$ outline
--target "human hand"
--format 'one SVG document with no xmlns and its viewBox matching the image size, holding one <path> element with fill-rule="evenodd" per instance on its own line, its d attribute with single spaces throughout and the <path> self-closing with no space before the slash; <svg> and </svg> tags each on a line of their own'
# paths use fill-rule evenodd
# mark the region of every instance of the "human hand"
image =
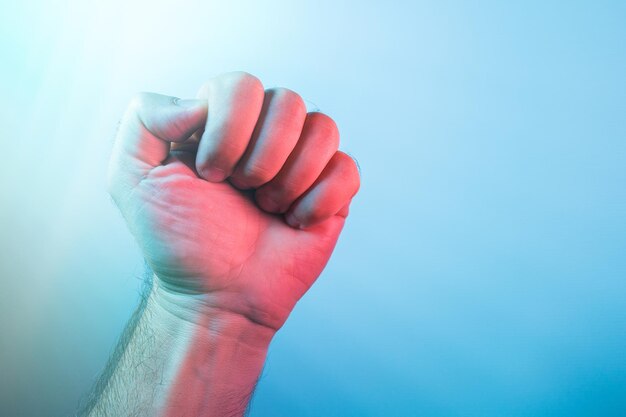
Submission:
<svg viewBox="0 0 626 417">
<path fill-rule="evenodd" d="M 247 73 L 229 73 L 212 79 L 201 88 L 197 99 L 185 100 L 149 93 L 140 94 L 132 101 L 120 125 L 109 170 L 109 191 L 121 211 L 155 275 L 155 284 L 181 307 L 212 314 L 234 314 L 275 331 L 282 326 L 297 301 L 310 287 L 326 265 L 348 214 L 348 205 L 360 186 L 356 163 L 338 149 L 339 133 L 332 119 L 321 113 L 307 113 L 302 99 L 294 92 L 284 89 L 264 90 L 259 80 Z"/>
</svg>

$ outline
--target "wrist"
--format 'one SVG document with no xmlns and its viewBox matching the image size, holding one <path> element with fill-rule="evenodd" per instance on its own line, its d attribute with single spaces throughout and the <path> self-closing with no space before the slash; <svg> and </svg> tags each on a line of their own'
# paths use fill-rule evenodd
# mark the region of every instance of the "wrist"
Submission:
<svg viewBox="0 0 626 417">
<path fill-rule="evenodd" d="M 160 415 L 164 416 L 195 415 L 243 415 L 262 369 L 270 341 L 275 332 L 270 329 L 251 322 L 243 316 L 212 308 L 199 298 L 188 298 L 183 294 L 170 292 L 159 286 L 159 281 L 155 279 L 140 310 L 140 314 L 115 364 L 115 377 L 107 380 L 102 397 L 90 412 L 93 416 L 108 415 Z M 115 400 L 124 392 L 126 401 Z"/>
<path fill-rule="evenodd" d="M 159 286 L 159 280 L 155 278 L 154 283 L 149 294 L 143 318 L 160 341 L 171 340 L 166 348 L 170 355 L 167 388 L 161 408 L 173 412 L 163 415 L 223 415 L 227 412 L 233 415 L 243 415 L 263 367 L 270 341 L 275 333 L 272 329 L 249 321 L 246 317 L 213 307 L 200 296 L 176 293 Z"/>
<path fill-rule="evenodd" d="M 270 342 L 276 332 L 273 328 L 254 322 L 245 316 L 219 307 L 211 299 L 210 295 L 204 294 L 187 294 L 174 292 L 161 285 L 159 279 L 155 276 L 148 297 L 147 309 L 153 325 L 161 328 L 177 337 L 186 338 L 192 333 L 198 335 L 203 334 L 214 343 L 225 342 L 234 343 L 246 346 L 246 350 L 250 355 L 256 353 L 265 355 Z"/>
</svg>

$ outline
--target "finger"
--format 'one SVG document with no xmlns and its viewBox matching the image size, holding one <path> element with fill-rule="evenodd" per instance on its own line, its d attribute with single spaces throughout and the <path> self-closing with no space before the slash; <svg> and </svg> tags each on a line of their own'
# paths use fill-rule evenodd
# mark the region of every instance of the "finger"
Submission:
<svg viewBox="0 0 626 417">
<path fill-rule="evenodd" d="M 306 105 L 300 96 L 293 91 L 283 88 L 275 88 L 266 91 L 262 109 L 249 145 L 229 180 L 232 184 L 241 189 L 257 188 L 271 180 L 280 170 L 298 141 L 306 116 Z"/>
<path fill-rule="evenodd" d="M 262 209 L 274 213 L 283 213 L 287 211 L 294 201 L 308 189 L 314 183 L 338 148 L 339 144 L 339 132 L 335 123 L 331 118 L 322 113 L 314 112 L 307 115 L 301 135 L 294 149 L 277 175 L 269 182 L 257 190 L 255 196 L 257 202 Z"/>
<path fill-rule="evenodd" d="M 284 217 L 290 226 L 303 229 L 322 222 L 339 213 L 347 215 L 346 206 L 359 189 L 360 181 L 358 170 L 353 158 L 338 150 L 333 156 L 311 188 L 300 198 L 294 204 Z"/>
<path fill-rule="evenodd" d="M 207 119 L 205 128 L 199 143 L 196 158 L 196 167 L 200 176 L 207 180 L 214 182 L 220 182 L 229 176 L 246 149 L 262 107 L 264 92 L 262 84 L 255 76 L 242 72 L 233 72 L 216 77 L 205 84 L 201 89 L 198 96 L 207 99 L 211 114 Z"/>
<path fill-rule="evenodd" d="M 195 159 L 195 155 L 197 151 L 198 145 L 204 131 L 204 125 L 192 134 L 188 139 L 183 142 L 172 142 L 170 148 L 170 153 L 177 151 L 189 152 L 193 153 Z M 194 170 L 195 168 L 195 161 L 194 162 Z"/>
<path fill-rule="evenodd" d="M 132 187 L 138 182 L 152 169 L 167 159 L 170 149 L 170 142 L 183 142 L 198 129 L 205 124 L 207 116 L 207 100 L 181 100 L 177 98 L 151 93 L 140 93 L 132 100 L 121 121 L 116 138 L 109 169 L 109 183 L 113 195 L 113 189 L 121 186 Z"/>
</svg>

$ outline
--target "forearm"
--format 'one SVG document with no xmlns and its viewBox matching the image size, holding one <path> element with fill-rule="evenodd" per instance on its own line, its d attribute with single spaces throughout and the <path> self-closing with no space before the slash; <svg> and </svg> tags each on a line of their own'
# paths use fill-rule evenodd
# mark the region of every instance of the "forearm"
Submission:
<svg viewBox="0 0 626 417">
<path fill-rule="evenodd" d="M 274 333 L 271 329 L 253 323 L 241 316 L 208 308 L 203 302 L 190 302 L 188 296 L 175 295 L 159 287 L 158 282 L 151 288 L 135 317 L 136 323 L 129 329 L 122 347 L 117 352 L 118 358 L 110 364 L 109 375 L 105 384 L 101 384 L 88 416 L 180 416 L 240 416 L 244 413 L 263 365 L 269 343 Z M 178 297 L 187 297 L 182 304 Z"/>
</svg>

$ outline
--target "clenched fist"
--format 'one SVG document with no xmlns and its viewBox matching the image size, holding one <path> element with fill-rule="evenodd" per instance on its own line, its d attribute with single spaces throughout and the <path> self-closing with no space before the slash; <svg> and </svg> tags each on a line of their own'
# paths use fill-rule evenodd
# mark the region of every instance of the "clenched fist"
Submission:
<svg viewBox="0 0 626 417">
<path fill-rule="evenodd" d="M 187 304 L 200 312 L 221 312 L 236 315 L 275 331 L 282 326 L 298 299 L 309 289 L 328 261 L 348 213 L 348 207 L 359 186 L 359 175 L 354 160 L 338 150 L 339 134 L 333 119 L 321 113 L 307 113 L 303 99 L 288 89 L 264 89 L 260 81 L 248 73 L 227 73 L 212 79 L 201 88 L 196 99 L 186 100 L 150 93 L 140 94 L 132 101 L 120 125 L 109 170 L 109 189 L 154 273 L 156 286 L 184 308 Z"/>
</svg>

